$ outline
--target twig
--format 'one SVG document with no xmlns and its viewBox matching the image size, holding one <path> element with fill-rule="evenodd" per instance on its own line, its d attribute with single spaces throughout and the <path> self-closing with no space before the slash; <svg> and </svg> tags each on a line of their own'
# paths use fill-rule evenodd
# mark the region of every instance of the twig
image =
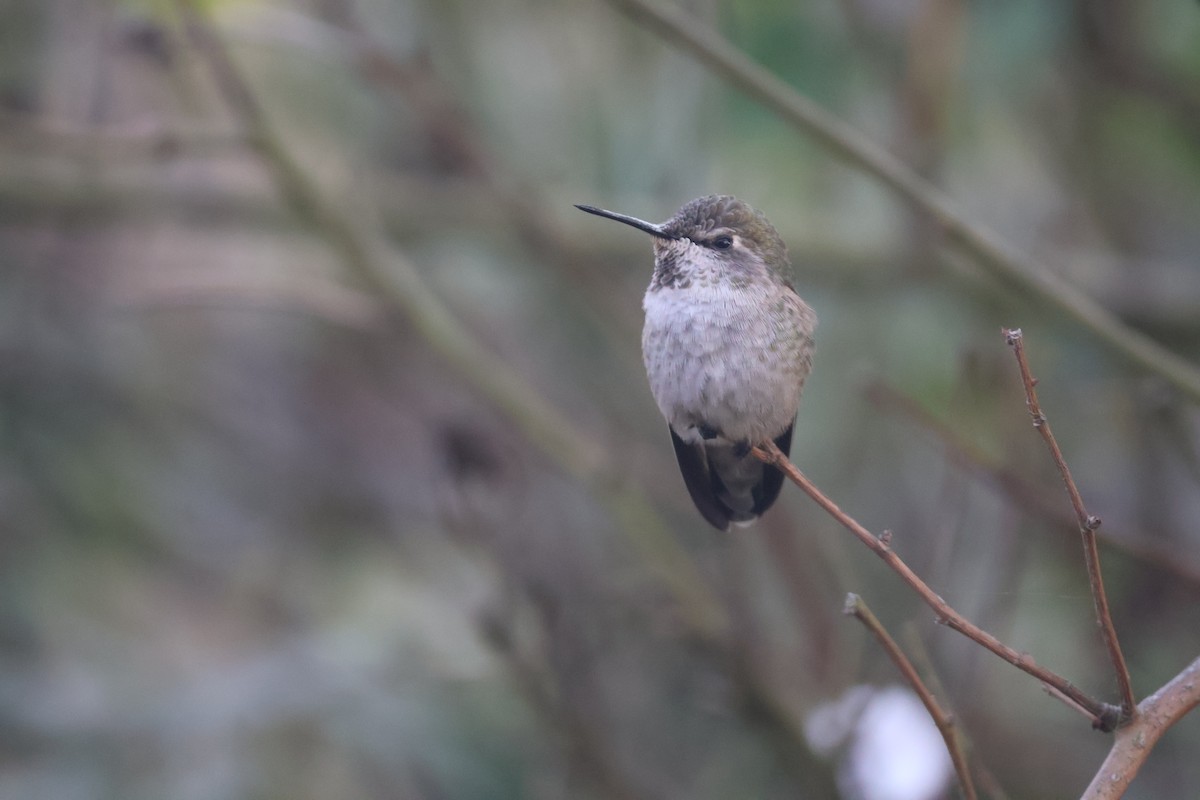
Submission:
<svg viewBox="0 0 1200 800">
<path fill-rule="evenodd" d="M 1132 721 L 1117 731 L 1113 745 L 1107 757 L 1080 800 L 1114 800 L 1122 796 L 1160 737 L 1186 714 L 1200 705 L 1200 658 L 1197 658 L 1163 687 L 1140 703 Z"/>
<path fill-rule="evenodd" d="M 937 696 L 949 696 L 939 676 L 937 670 L 914 623 L 910 621 L 905 623 L 901 633 L 905 648 L 927 687 Z M 970 753 L 972 773 L 981 793 L 995 800 L 1008 800 L 1007 794 L 992 771 L 980 756 L 978 750 L 972 747 L 970 736 L 962 720 L 955 716 L 955 725 L 956 735 L 965 750 Z"/>
<path fill-rule="evenodd" d="M 1000 463 L 925 409 L 915 400 L 883 382 L 875 380 L 864 389 L 867 399 L 876 406 L 894 410 L 937 438 L 945 446 L 949 460 L 998 489 L 1016 505 L 1074 533 L 1078 529 L 1073 513 L 1064 509 L 1040 487 L 1030 483 L 1016 471 Z M 1193 584 L 1200 585 L 1200 566 L 1195 559 L 1182 560 L 1178 551 L 1167 543 L 1160 543 L 1144 535 L 1115 535 L 1106 527 L 1095 531 L 1100 542 Z"/>
<path fill-rule="evenodd" d="M 812 136 L 842 160 L 881 181 L 909 203 L 930 217 L 951 242 L 1005 283 L 1055 309 L 1102 341 L 1107 347 L 1142 368 L 1159 375 L 1195 401 L 1200 401 L 1200 368 L 1132 328 L 1079 289 L 1058 277 L 1052 268 L 1018 252 L 994 232 L 969 220 L 949 197 L 881 147 L 759 65 L 724 38 L 683 11 L 653 0 L 608 0 L 677 47 L 689 53 L 712 72 L 737 87 L 806 135 Z"/>
<path fill-rule="evenodd" d="M 962 793 L 966 800 L 976 800 L 977 796 L 961 741 L 957 734 L 953 716 L 942 708 L 904 653 L 863 600 L 857 594 L 849 593 L 846 598 L 843 612 L 856 618 L 879 640 L 880 644 L 917 695 L 930 715 L 943 739 L 958 777 Z"/>
<path fill-rule="evenodd" d="M 1062 453 L 1052 433 L 1049 423 L 1040 407 L 1035 387 L 1037 382 L 1032 375 L 1024 352 L 1023 335 L 1020 329 L 1004 329 L 1006 341 L 1013 350 L 1025 389 L 1027 406 L 1035 428 L 1044 440 L 1064 482 L 1075 513 L 1082 539 L 1085 561 L 1099 626 L 1115 672 L 1121 699 L 1121 725 L 1137 712 L 1130 677 L 1113 622 L 1104 586 L 1097 545 L 1096 530 L 1101 524 L 1100 518 L 1088 513 Z"/>
<path fill-rule="evenodd" d="M 889 543 L 874 535 L 842 510 L 792 464 L 774 443 L 768 441 L 752 449 L 752 453 L 761 460 L 776 467 L 838 522 L 878 556 L 934 610 L 937 620 L 971 639 L 1002 659 L 1056 689 L 1071 700 L 1075 707 L 1084 710 L 1095 728 L 1112 732 L 1120 718 L 1120 708 L 1093 699 L 1062 677 L 1035 662 L 1033 658 L 1006 645 L 993 635 L 969 621 L 937 595 L 891 548 Z"/>
</svg>

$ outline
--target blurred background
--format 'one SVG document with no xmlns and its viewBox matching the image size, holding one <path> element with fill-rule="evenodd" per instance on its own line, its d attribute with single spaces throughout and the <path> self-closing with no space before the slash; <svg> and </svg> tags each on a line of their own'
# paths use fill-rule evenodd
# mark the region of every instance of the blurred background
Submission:
<svg viewBox="0 0 1200 800">
<path fill-rule="evenodd" d="M 890 195 L 601 0 L 213 0 L 186 27 L 178 5 L 162 0 L 5 0 L 0 18 L 0 798 L 850 798 L 916 800 L 955 796 L 940 741 L 874 640 L 840 610 L 846 592 L 860 593 L 913 657 L 968 736 L 984 797 L 1078 797 L 1112 742 L 1029 678 L 948 630 L 888 570 L 791 486 L 759 526 L 717 536 L 691 507 L 640 364 L 640 303 L 653 260 L 645 236 L 574 211 L 583 202 L 659 221 L 698 194 L 734 193 L 766 212 L 789 245 L 798 289 L 820 315 L 817 359 L 796 428 L 793 460 L 872 531 L 893 530 L 893 547 L 955 608 L 1096 697 L 1116 702 L 1065 493 L 1029 418 L 1002 326 L 1022 327 L 1044 406 L 1100 530 L 1110 598 L 1139 699 L 1173 676 L 1200 651 L 1200 439 L 1196 407 L 1158 377 L 1131 370 L 1085 332 L 940 248 L 936 230 Z M 948 0 L 688 1 L 687 12 L 945 188 L 963 211 L 1195 364 L 1200 356 L 1200 5 L 1109 0 L 1055 3 Z M 1128 797 L 1192 797 L 1200 786 L 1200 719 L 1193 713 L 1161 740 Z"/>
</svg>

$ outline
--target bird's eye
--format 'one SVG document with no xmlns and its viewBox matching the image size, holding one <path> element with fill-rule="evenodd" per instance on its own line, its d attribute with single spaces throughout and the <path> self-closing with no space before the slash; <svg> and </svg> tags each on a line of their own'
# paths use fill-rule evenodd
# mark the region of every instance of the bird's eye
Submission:
<svg viewBox="0 0 1200 800">
<path fill-rule="evenodd" d="M 733 238 L 728 235 L 720 235 L 711 240 L 710 244 L 714 249 L 721 250 L 728 250 L 733 244 Z"/>
</svg>

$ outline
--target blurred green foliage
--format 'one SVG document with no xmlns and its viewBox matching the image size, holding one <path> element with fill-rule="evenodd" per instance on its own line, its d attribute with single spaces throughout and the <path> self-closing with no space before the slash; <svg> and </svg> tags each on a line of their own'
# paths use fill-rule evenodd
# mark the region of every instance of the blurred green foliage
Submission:
<svg viewBox="0 0 1200 800">
<path fill-rule="evenodd" d="M 418 332 L 394 301 L 351 275 L 318 226 L 298 223 L 183 34 L 173 3 L 19 0 L 0 6 L 0 790 L 0 797 L 229 798 L 854 797 L 838 770 L 845 748 L 819 753 L 803 730 L 815 710 L 856 685 L 898 682 L 876 645 L 838 613 L 846 591 L 861 593 L 888 625 L 922 643 L 979 758 L 1011 798 L 1077 797 L 1110 743 L 1018 672 L 941 628 L 892 575 L 794 492 L 755 529 L 716 538 L 690 507 L 641 369 L 639 304 L 652 260 L 644 239 L 574 212 L 580 201 L 660 220 L 699 193 L 733 192 L 767 212 L 789 244 L 798 288 L 821 317 L 818 359 L 797 424 L 793 458 L 840 504 L 873 530 L 892 529 L 895 549 L 957 609 L 1098 697 L 1115 699 L 1065 498 L 1028 417 L 1001 325 L 1023 327 L 1044 405 L 1091 511 L 1104 518 L 1104 561 L 1117 625 L 1140 697 L 1170 678 L 1200 650 L 1200 462 L 1197 412 L 1154 377 L 1131 372 L 1078 331 L 940 252 L 933 227 L 602 2 L 345 0 L 204 3 L 283 141 L 331 203 L 409 261 L 502 370 L 528 382 L 654 505 L 626 512 L 568 473 Z M 847 0 L 807 3 L 691 2 L 687 6 L 764 64 L 946 187 L 964 210 L 1184 357 L 1200 363 L 1200 7 L 1193 3 Z M 1128 797 L 1183 797 L 1200 787 L 1200 720 L 1188 718 L 1162 740 Z M 637 543 L 639 526 L 663 525 L 730 623 L 718 634 L 696 628 L 673 580 Z M 997 470 L 1020 478 L 1018 493 L 1001 490 Z M 955 436 L 953 447 L 903 397 Z"/>
</svg>

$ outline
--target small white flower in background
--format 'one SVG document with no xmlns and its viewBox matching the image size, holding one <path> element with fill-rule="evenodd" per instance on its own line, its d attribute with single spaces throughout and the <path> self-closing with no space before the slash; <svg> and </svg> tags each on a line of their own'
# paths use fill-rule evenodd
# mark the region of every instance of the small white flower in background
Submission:
<svg viewBox="0 0 1200 800">
<path fill-rule="evenodd" d="M 868 685 L 858 685 L 848 689 L 837 699 L 819 706 L 809 714 L 804 723 L 804 733 L 809 745 L 816 754 L 829 758 L 850 736 L 866 706 L 876 693 L 876 688 Z"/>
<path fill-rule="evenodd" d="M 907 688 L 896 686 L 881 688 L 857 686 L 847 690 L 839 699 L 815 709 L 805 722 L 805 734 L 813 751 L 829 756 L 842 745 L 846 746 L 840 757 L 839 782 L 843 796 L 857 800 L 934 800 L 944 795 L 953 776 L 953 767 L 941 736 L 919 699 Z"/>
</svg>

